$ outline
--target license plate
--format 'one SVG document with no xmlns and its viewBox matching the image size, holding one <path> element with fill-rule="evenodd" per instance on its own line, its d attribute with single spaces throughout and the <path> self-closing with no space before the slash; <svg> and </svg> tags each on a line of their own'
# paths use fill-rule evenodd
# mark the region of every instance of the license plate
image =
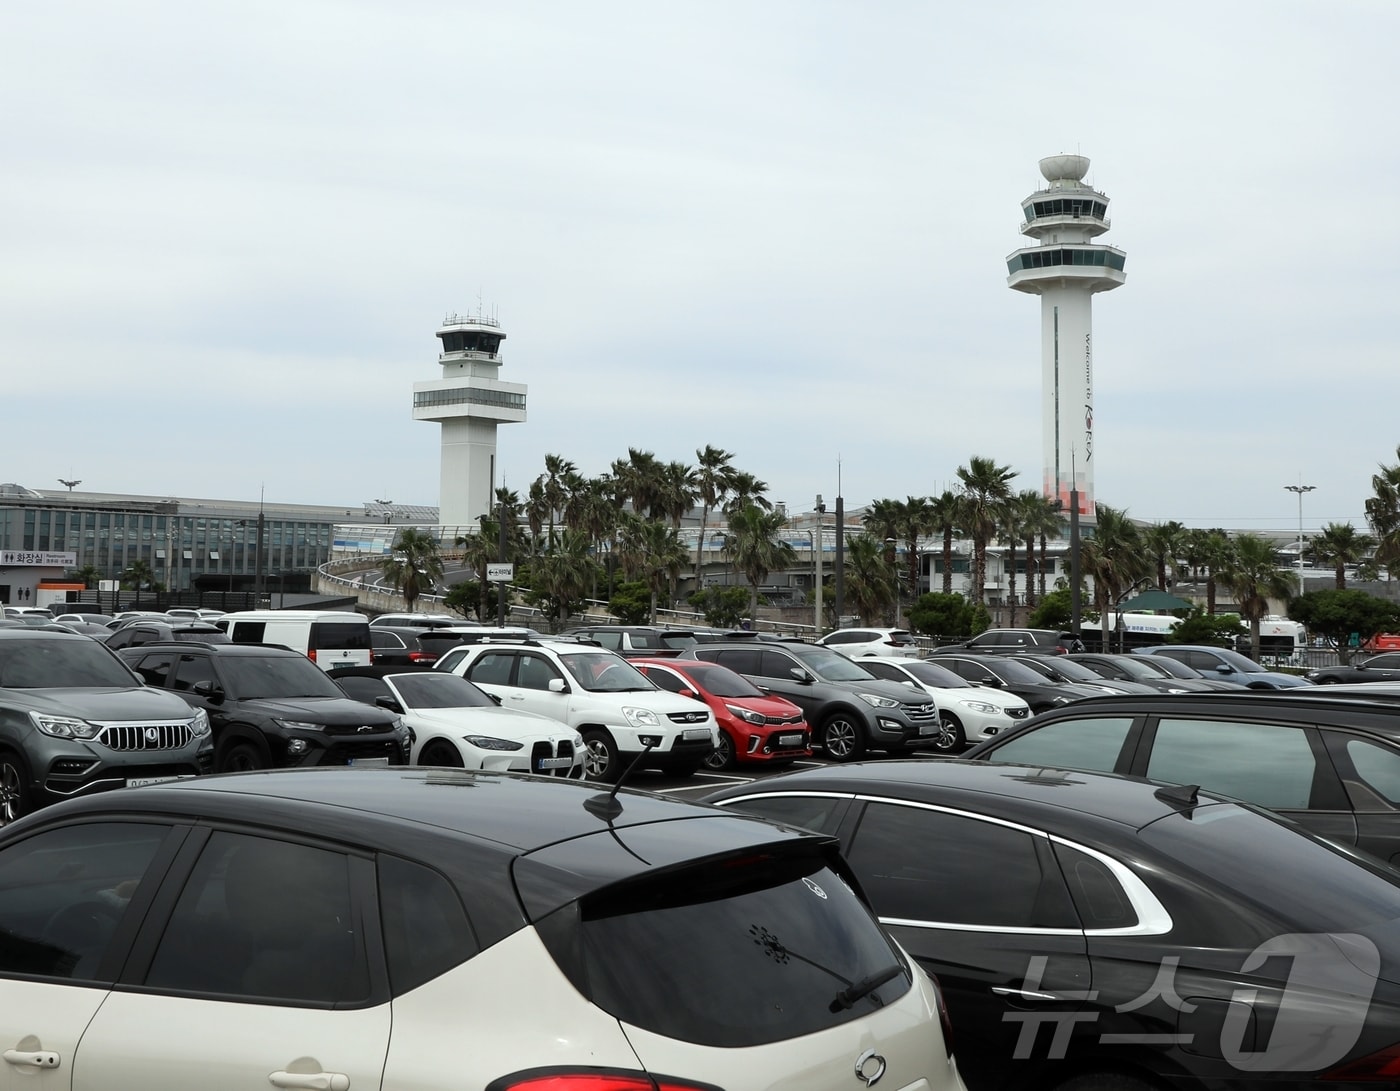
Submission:
<svg viewBox="0 0 1400 1091">
<path fill-rule="evenodd" d="M 570 757 L 556 757 L 554 758 L 544 758 L 539 760 L 537 764 L 537 769 L 542 771 L 552 769 L 568 768 L 573 765 L 574 759 Z"/>
<path fill-rule="evenodd" d="M 801 734 L 790 734 L 788 735 L 782 735 L 778 736 L 777 741 L 778 745 L 786 747 L 802 745 L 803 737 Z"/>
<path fill-rule="evenodd" d="M 362 767 L 387 767 L 390 760 L 386 757 L 372 757 L 374 758 L 349 759 L 347 765 Z"/>
<path fill-rule="evenodd" d="M 920 736 L 937 734 L 940 729 L 940 724 L 935 721 L 926 723 L 920 724 L 919 731 Z"/>
<path fill-rule="evenodd" d="M 128 778 L 126 781 L 126 787 L 138 787 L 178 780 L 186 778 L 176 775 L 170 775 L 166 776 L 145 777 L 137 778 Z"/>
<path fill-rule="evenodd" d="M 690 741 L 711 738 L 711 732 L 709 728 L 695 728 L 691 729 L 686 729 L 683 734 L 683 740 Z"/>
</svg>

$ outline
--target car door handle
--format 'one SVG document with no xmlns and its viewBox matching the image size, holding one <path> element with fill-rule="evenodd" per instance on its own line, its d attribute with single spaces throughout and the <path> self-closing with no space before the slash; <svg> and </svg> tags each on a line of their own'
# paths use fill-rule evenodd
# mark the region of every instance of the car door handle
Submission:
<svg viewBox="0 0 1400 1091">
<path fill-rule="evenodd" d="M 1014 987 L 995 987 L 991 987 L 991 992 L 1000 996 L 1010 996 L 1029 1001 L 1059 1001 L 1063 999 L 1057 995 Z"/>
<path fill-rule="evenodd" d="M 350 1084 L 348 1075 L 341 1073 L 318 1072 L 314 1073 L 293 1073 L 285 1071 L 276 1071 L 268 1075 L 269 1082 L 279 1088 L 302 1089 L 306 1091 L 348 1091 Z"/>
<path fill-rule="evenodd" d="M 33 1051 L 12 1049 L 8 1049 L 3 1052 L 3 1059 L 8 1063 L 16 1067 L 33 1068 L 57 1068 L 60 1064 L 59 1053 L 52 1051 L 39 1050 Z"/>
</svg>

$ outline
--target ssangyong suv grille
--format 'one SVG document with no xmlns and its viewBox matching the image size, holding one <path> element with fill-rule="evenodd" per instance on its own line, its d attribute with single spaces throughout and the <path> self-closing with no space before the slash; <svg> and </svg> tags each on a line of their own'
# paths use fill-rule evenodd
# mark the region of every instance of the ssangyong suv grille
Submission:
<svg viewBox="0 0 1400 1091">
<path fill-rule="evenodd" d="M 193 736 L 188 722 L 154 722 L 150 723 L 112 723 L 102 724 L 102 729 L 95 741 L 114 751 L 146 751 L 179 749 L 185 747 Z"/>
<path fill-rule="evenodd" d="M 901 709 L 908 718 L 914 722 L 931 721 L 937 719 L 938 714 L 936 704 L 932 702 L 916 704 L 901 704 Z"/>
</svg>

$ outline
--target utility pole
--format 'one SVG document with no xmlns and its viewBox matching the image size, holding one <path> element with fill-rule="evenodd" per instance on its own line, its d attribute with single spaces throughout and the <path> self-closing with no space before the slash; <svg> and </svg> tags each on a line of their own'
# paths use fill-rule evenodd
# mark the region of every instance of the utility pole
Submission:
<svg viewBox="0 0 1400 1091">
<path fill-rule="evenodd" d="M 507 539 L 504 501 L 499 501 L 498 506 L 498 561 L 504 564 L 507 560 Z M 498 603 L 497 618 L 499 627 L 504 628 L 506 616 L 506 599 L 508 583 L 498 581 L 497 588 Z"/>
</svg>

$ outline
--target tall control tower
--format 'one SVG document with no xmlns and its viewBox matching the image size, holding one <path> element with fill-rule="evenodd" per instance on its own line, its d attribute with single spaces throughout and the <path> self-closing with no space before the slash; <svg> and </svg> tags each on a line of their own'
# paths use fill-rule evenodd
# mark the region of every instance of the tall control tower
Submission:
<svg viewBox="0 0 1400 1091">
<path fill-rule="evenodd" d="M 1080 155 L 1057 155 L 1040 160 L 1039 168 L 1048 185 L 1024 199 L 1021 232 L 1038 243 L 1008 256 L 1008 287 L 1042 297 L 1042 335 L 1044 496 L 1060 500 L 1066 513 L 1070 510 L 1072 485 L 1076 487 L 1080 514 L 1094 514 L 1093 372 L 1091 298 L 1094 293 L 1111 290 L 1124 283 L 1125 252 L 1093 241 L 1109 229 L 1108 198 L 1083 182 L 1091 161 Z"/>
<path fill-rule="evenodd" d="M 443 376 L 437 380 L 413 384 L 413 419 L 441 423 L 440 525 L 461 528 L 464 533 L 479 529 L 480 517 L 491 512 L 496 478 L 496 436 L 498 424 L 525 421 L 527 385 L 499 381 L 500 360 L 499 345 L 507 337 L 496 320 L 479 314 L 468 316 L 449 315 L 436 335 L 443 343 L 439 358 Z"/>
</svg>

